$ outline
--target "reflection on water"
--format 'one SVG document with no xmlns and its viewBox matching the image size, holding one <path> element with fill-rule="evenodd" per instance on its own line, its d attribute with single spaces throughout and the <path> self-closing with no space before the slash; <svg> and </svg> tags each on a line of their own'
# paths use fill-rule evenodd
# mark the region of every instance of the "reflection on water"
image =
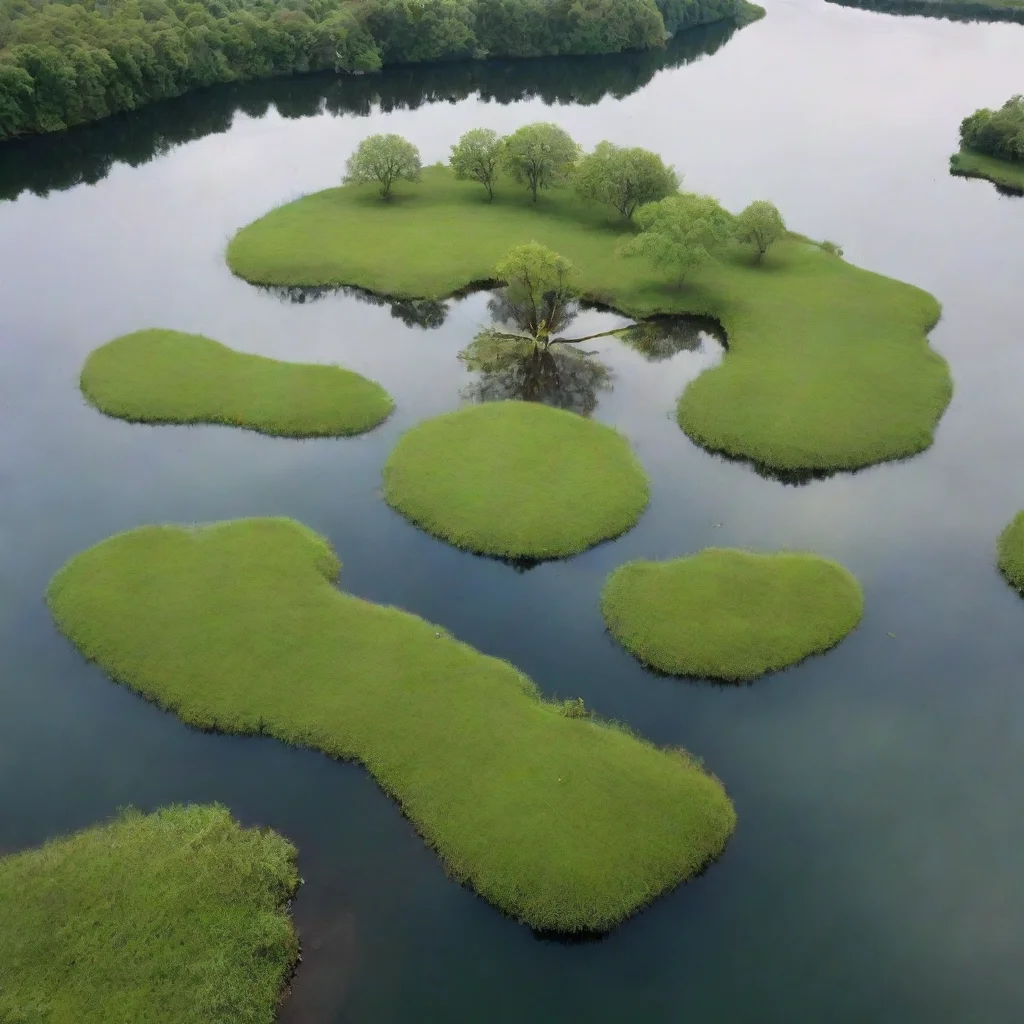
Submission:
<svg viewBox="0 0 1024 1024">
<path fill-rule="evenodd" d="M 447 301 L 431 299 L 394 298 L 380 295 L 354 286 L 267 286 L 259 286 L 260 290 L 277 298 L 284 302 L 301 305 L 336 295 L 344 295 L 373 306 L 388 308 L 391 315 L 407 326 L 425 329 L 436 329 L 443 325 L 449 313 Z"/>
<path fill-rule="evenodd" d="M 650 362 L 662 362 L 681 352 L 698 350 L 708 337 L 726 347 L 726 336 L 719 324 L 711 318 L 695 316 L 659 316 L 638 323 L 621 331 L 618 336 L 626 344 Z"/>
<path fill-rule="evenodd" d="M 647 85 L 659 70 L 686 65 L 718 51 L 737 30 L 732 22 L 722 22 L 680 33 L 661 50 L 625 53 L 603 57 L 571 57 L 462 62 L 404 66 L 365 76 L 311 75 L 213 87 L 69 131 L 5 142 L 0 147 L 0 199 L 15 199 L 24 189 L 40 195 L 102 180 L 118 162 L 137 167 L 181 144 L 230 130 L 237 112 L 258 119 L 274 108 L 284 118 L 306 118 L 321 114 L 365 116 L 399 110 L 414 110 L 426 104 L 458 101 L 475 94 L 482 100 L 505 104 L 538 98 L 549 104 L 593 105 L 608 97 L 622 98 Z"/>
</svg>

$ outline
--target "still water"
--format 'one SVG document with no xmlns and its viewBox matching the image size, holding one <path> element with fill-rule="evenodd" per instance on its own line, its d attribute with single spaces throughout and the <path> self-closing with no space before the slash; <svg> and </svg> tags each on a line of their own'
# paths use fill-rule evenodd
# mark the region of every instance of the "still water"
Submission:
<svg viewBox="0 0 1024 1024">
<path fill-rule="evenodd" d="M 245 822 L 274 826 L 298 843 L 304 885 L 294 907 L 305 955 L 282 1022 L 617 1021 L 768 1022 L 1010 1022 L 1024 1017 L 1024 679 L 1024 605 L 993 569 L 995 535 L 1024 503 L 1024 202 L 945 173 L 961 116 L 1024 88 L 1024 27 L 891 18 L 806 0 L 769 0 L 769 18 L 732 36 L 718 28 L 678 43 L 665 55 L 413 70 L 357 81 L 314 79 L 214 91 L 75 133 L 1 148 L 0 152 L 0 354 L 0 850 L 15 850 L 106 817 L 121 805 L 220 800 Z M 630 438 L 653 481 L 653 503 L 637 527 L 618 542 L 525 572 L 454 550 L 419 533 L 380 502 L 379 470 L 397 436 L 415 422 L 472 399 L 475 378 L 456 357 L 487 318 L 486 296 L 475 295 L 423 316 L 340 293 L 293 297 L 252 288 L 228 274 L 222 252 L 233 231 L 278 203 L 337 182 L 349 151 L 370 131 L 401 132 L 432 162 L 469 126 L 509 130 L 536 119 L 557 120 L 588 148 L 601 139 L 656 149 L 685 173 L 687 187 L 715 193 L 733 210 L 758 197 L 776 200 L 793 230 L 842 242 L 849 260 L 929 289 L 945 307 L 931 341 L 952 365 L 956 393 L 930 452 L 906 462 L 790 487 L 697 449 L 672 422 L 673 402 L 686 382 L 722 355 L 713 337 L 657 362 L 610 338 L 590 345 L 611 373 L 590 404 Z M 200 735 L 106 680 L 55 632 L 41 598 L 50 575 L 75 551 L 139 523 L 289 514 L 330 537 L 343 561 L 342 585 L 360 596 L 412 610 L 529 672 L 548 695 L 573 696 L 661 742 L 686 745 L 724 780 L 738 808 L 739 827 L 722 861 L 601 941 L 573 945 L 538 939 L 447 879 L 437 861 L 361 769 L 265 740 Z M 864 623 L 832 653 L 744 688 L 715 687 L 649 675 L 605 636 L 597 605 L 603 577 L 624 559 L 676 557 L 712 544 L 813 550 L 842 561 L 863 581 Z M 221 428 L 147 428 L 106 419 L 84 405 L 75 384 L 85 354 L 112 336 L 152 325 L 205 333 L 241 350 L 297 360 L 337 361 L 382 382 L 398 402 L 394 417 L 363 439 L 293 442 Z"/>
</svg>

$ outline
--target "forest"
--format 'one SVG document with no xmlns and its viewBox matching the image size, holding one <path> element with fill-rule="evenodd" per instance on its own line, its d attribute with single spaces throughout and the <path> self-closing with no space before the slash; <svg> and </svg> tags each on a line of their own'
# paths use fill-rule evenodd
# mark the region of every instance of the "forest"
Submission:
<svg viewBox="0 0 1024 1024">
<path fill-rule="evenodd" d="M 213 84 L 319 71 L 355 74 L 375 71 L 386 65 L 473 58 L 615 53 L 659 47 L 678 30 L 722 20 L 744 20 L 749 6 L 741 0 L 283 0 L 70 0 L 0 0 L 0 139 L 26 134 L 58 131 Z"/>
<path fill-rule="evenodd" d="M 963 120 L 960 130 L 962 145 L 977 152 L 1000 159 L 1024 163 L 1024 95 L 1016 95 L 1010 99 L 998 110 L 983 108 Z"/>
</svg>

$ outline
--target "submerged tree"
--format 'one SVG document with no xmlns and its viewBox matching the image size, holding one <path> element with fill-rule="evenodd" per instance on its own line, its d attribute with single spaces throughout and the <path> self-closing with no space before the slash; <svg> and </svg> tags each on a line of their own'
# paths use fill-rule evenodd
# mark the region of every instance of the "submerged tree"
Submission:
<svg viewBox="0 0 1024 1024">
<path fill-rule="evenodd" d="M 567 182 L 579 156 L 580 148 L 563 129 L 552 123 L 541 122 L 523 126 L 506 139 L 503 147 L 502 162 L 504 168 L 517 183 L 525 183 L 532 193 L 533 201 L 537 202 L 539 189 L 562 186 Z"/>
<path fill-rule="evenodd" d="M 610 205 L 627 219 L 631 219 L 638 206 L 668 197 L 678 191 L 681 179 L 673 167 L 665 165 L 660 156 L 644 149 L 618 147 L 607 141 L 602 141 L 595 148 L 594 152 L 583 157 L 577 166 L 574 178 L 577 193 L 583 198 Z"/>
<path fill-rule="evenodd" d="M 381 198 L 386 200 L 390 197 L 393 185 L 398 179 L 416 183 L 420 180 L 421 164 L 419 151 L 413 144 L 397 134 L 376 134 L 368 137 L 361 142 L 356 152 L 349 157 L 343 182 L 347 184 L 357 184 L 378 183 Z"/>
<path fill-rule="evenodd" d="M 699 268 L 711 261 L 730 236 L 734 218 L 712 196 L 689 193 L 682 193 L 641 207 L 634 218 L 641 232 L 619 250 L 623 256 L 641 256 L 648 259 L 656 266 L 671 272 L 680 285 Z"/>
<path fill-rule="evenodd" d="M 498 176 L 503 149 L 503 139 L 494 130 L 478 128 L 467 131 L 451 149 L 450 165 L 458 180 L 475 180 L 485 187 L 489 200 L 493 200 L 494 185 Z"/>
<path fill-rule="evenodd" d="M 786 229 L 782 216 L 774 204 L 765 200 L 758 200 L 749 204 L 736 218 L 737 240 L 743 243 L 754 244 L 757 253 L 756 260 L 760 261 L 771 246 L 785 234 Z"/>
</svg>

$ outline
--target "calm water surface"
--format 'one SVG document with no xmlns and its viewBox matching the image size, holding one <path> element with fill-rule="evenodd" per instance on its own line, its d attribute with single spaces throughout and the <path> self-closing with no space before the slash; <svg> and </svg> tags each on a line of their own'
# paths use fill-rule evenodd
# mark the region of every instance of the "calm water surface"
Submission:
<svg viewBox="0 0 1024 1024">
<path fill-rule="evenodd" d="M 0 193 L 17 197 L 0 208 L 0 850 L 15 850 L 103 818 L 128 802 L 147 809 L 174 800 L 221 800 L 245 822 L 273 825 L 298 843 L 305 884 L 295 905 L 305 956 L 283 1022 L 564 1021 L 824 1022 L 1010 1022 L 1024 1017 L 1024 885 L 1020 868 L 1024 837 L 1024 605 L 993 569 L 994 537 L 1024 502 L 1024 203 L 945 173 L 961 116 L 1022 89 L 1024 28 L 890 18 L 805 0 L 774 0 L 767 20 L 728 39 L 714 32 L 676 56 L 409 71 L 371 81 L 279 83 L 198 96 L 55 140 L 0 149 Z M 233 280 L 222 261 L 226 239 L 269 207 L 336 182 L 357 140 L 374 130 L 403 133 L 433 162 L 470 125 L 506 131 L 537 119 L 557 120 L 588 148 L 602 138 L 656 149 L 734 210 L 759 197 L 774 198 L 795 230 L 841 241 L 850 260 L 929 289 L 945 307 L 931 341 L 951 363 L 956 392 L 931 451 L 911 461 L 791 488 L 698 450 L 674 425 L 671 408 L 685 382 L 720 356 L 714 340 L 656 363 L 612 340 L 593 344 L 613 375 L 593 414 L 628 435 L 653 480 L 653 503 L 637 528 L 616 543 L 523 573 L 432 541 L 388 510 L 378 496 L 380 466 L 401 431 L 458 403 L 474 376 L 455 358 L 487 316 L 484 295 L 450 303 L 440 327 L 407 326 L 387 308 L 338 293 L 298 303 Z M 267 513 L 294 516 L 329 537 L 341 555 L 346 589 L 417 612 L 529 672 L 547 694 L 575 697 L 665 743 L 682 744 L 702 756 L 730 789 L 741 823 L 722 861 L 598 943 L 543 942 L 455 884 L 363 770 L 265 740 L 199 735 L 105 679 L 56 634 L 41 598 L 50 575 L 73 553 L 117 531 L 156 521 L 200 521 Z M 626 558 L 678 556 L 714 544 L 811 549 L 843 561 L 863 581 L 867 610 L 861 627 L 833 653 L 741 689 L 701 685 L 648 675 L 604 635 L 597 603 L 603 577 Z M 242 350 L 298 360 L 337 361 L 380 380 L 397 399 L 397 413 L 379 430 L 357 440 L 288 442 L 221 428 L 147 428 L 108 420 L 85 406 L 75 384 L 85 354 L 112 336 L 151 324 L 202 332 Z"/>
</svg>

